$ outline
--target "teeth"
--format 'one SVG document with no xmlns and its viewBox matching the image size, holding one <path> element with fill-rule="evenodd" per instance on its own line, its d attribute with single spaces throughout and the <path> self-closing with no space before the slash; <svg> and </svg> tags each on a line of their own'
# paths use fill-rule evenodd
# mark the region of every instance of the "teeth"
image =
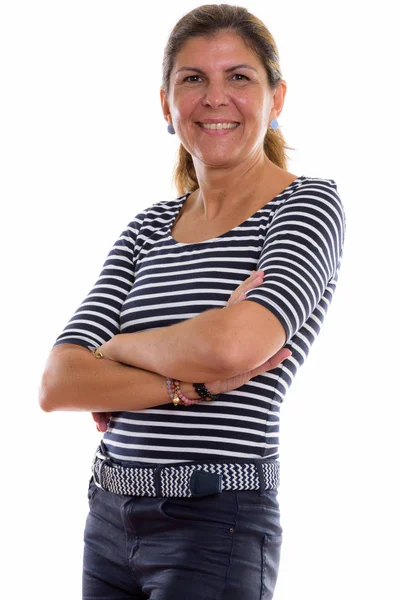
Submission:
<svg viewBox="0 0 400 600">
<path fill-rule="evenodd" d="M 216 123 L 210 124 L 212 123 L 206 124 L 200 123 L 201 128 L 212 129 L 230 129 L 234 128 L 238 126 L 238 123 Z"/>
</svg>

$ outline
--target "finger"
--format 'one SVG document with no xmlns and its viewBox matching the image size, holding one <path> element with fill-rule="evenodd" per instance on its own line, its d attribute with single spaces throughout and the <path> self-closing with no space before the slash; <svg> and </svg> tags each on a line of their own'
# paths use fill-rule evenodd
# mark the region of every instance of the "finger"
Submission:
<svg viewBox="0 0 400 600">
<path fill-rule="evenodd" d="M 93 412 L 91 413 L 93 418 L 96 422 L 100 419 L 104 419 L 104 418 L 108 420 L 111 418 L 113 413 L 109 412 Z"/>
<path fill-rule="evenodd" d="M 245 281 L 243 285 L 248 289 L 252 288 L 251 287 L 259 285 L 263 280 L 264 275 L 263 273 L 259 273 L 254 277 L 249 280 L 250 281 Z"/>
<path fill-rule="evenodd" d="M 244 283 L 245 287 L 245 291 L 241 293 L 238 299 L 238 302 L 245 299 L 246 297 L 246 293 L 255 287 L 256 287 L 261 284 L 263 280 L 263 276 L 258 276 L 246 283 Z"/>
<path fill-rule="evenodd" d="M 291 356 L 291 351 L 285 348 L 282 348 L 265 363 L 267 364 L 269 369 L 273 369 L 280 365 L 283 361 Z"/>
<path fill-rule="evenodd" d="M 102 432 L 106 432 L 108 427 L 107 424 L 108 423 L 103 420 L 96 425 L 98 430 L 98 431 Z"/>
<path fill-rule="evenodd" d="M 239 292 L 242 288 L 249 289 L 250 289 L 254 286 L 259 285 L 263 279 L 264 274 L 260 271 L 256 271 L 256 272 L 239 285 L 235 292 Z"/>
<path fill-rule="evenodd" d="M 98 421 L 96 421 L 96 427 L 97 431 L 102 432 L 108 431 L 107 430 L 107 425 L 105 421 L 104 422 L 104 417 L 100 417 Z M 101 415 L 101 413 L 98 414 Z"/>
<path fill-rule="evenodd" d="M 101 418 L 101 414 L 103 413 L 97 412 L 93 412 L 91 414 L 93 419 L 97 424 Z"/>
<path fill-rule="evenodd" d="M 250 283 L 251 282 L 260 275 L 260 271 L 252 271 L 252 273 L 242 282 L 239 285 L 236 289 L 235 291 L 236 291 L 243 286 Z"/>
<path fill-rule="evenodd" d="M 232 306 L 237 303 L 245 299 L 244 293 L 253 287 L 259 285 L 262 281 L 264 275 L 262 269 L 257 271 L 253 271 L 248 278 L 237 287 L 231 295 L 225 307 L 226 308 Z M 245 292 L 242 291 L 244 287 Z"/>
<path fill-rule="evenodd" d="M 256 278 L 258 276 L 263 275 L 263 270 L 261 269 L 257 270 L 254 270 L 247 279 L 247 280 Z"/>
<path fill-rule="evenodd" d="M 96 427 L 99 432 L 103 432 L 107 431 L 109 422 L 111 417 L 111 413 L 98 412 L 95 412 L 91 413 L 93 418 L 96 423 Z"/>
<path fill-rule="evenodd" d="M 278 366 L 286 359 L 290 357 L 292 353 L 289 349 L 285 348 L 281 348 L 276 354 L 271 357 L 261 365 L 255 369 L 256 374 L 260 374 L 266 371 L 272 370 Z"/>
<path fill-rule="evenodd" d="M 227 307 L 231 306 L 242 301 L 246 299 L 246 293 L 252 289 L 252 288 L 258 286 L 262 281 L 262 277 L 258 277 L 246 284 L 244 283 L 240 285 L 237 291 L 239 290 L 241 286 L 246 285 L 246 288 L 239 296 L 235 297 L 235 294 L 232 294 L 227 304 Z"/>
</svg>

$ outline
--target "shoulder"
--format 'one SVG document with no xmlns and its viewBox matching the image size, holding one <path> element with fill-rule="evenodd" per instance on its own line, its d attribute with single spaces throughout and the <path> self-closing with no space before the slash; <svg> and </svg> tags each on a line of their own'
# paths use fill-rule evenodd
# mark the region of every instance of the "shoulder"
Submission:
<svg viewBox="0 0 400 600">
<path fill-rule="evenodd" d="M 287 201 L 296 201 L 301 198 L 305 201 L 308 200 L 310 204 L 319 201 L 323 203 L 339 206 L 343 208 L 343 204 L 337 183 L 334 179 L 326 179 L 314 177 L 305 177 L 300 186 L 296 188 L 292 195 L 287 198 Z"/>
<path fill-rule="evenodd" d="M 336 181 L 332 179 L 305 177 L 292 193 L 284 198 L 276 209 L 272 217 L 269 230 L 271 236 L 277 238 L 286 237 L 295 240 L 297 244 L 310 244 L 314 249 L 318 247 L 321 252 L 335 253 L 338 257 L 341 253 L 346 233 L 346 218 L 342 200 Z"/>
<path fill-rule="evenodd" d="M 345 227 L 346 219 L 344 206 L 337 182 L 333 179 L 328 179 L 306 176 L 291 194 L 283 198 L 276 210 L 274 217 L 292 214 L 293 215 L 295 211 L 298 216 L 305 215 L 313 215 L 316 217 L 327 218 Z"/>
<path fill-rule="evenodd" d="M 151 224 L 156 225 L 158 221 L 160 224 L 173 217 L 177 210 L 181 205 L 187 194 L 174 199 L 158 201 L 141 210 L 129 223 L 127 227 L 127 231 L 131 231 L 136 234 L 144 226 Z"/>
<path fill-rule="evenodd" d="M 162 200 L 155 203 L 151 205 L 145 209 L 146 217 L 150 219 L 160 217 L 167 216 L 172 216 L 181 205 L 188 194 L 185 194 L 174 199 L 166 200 Z"/>
</svg>

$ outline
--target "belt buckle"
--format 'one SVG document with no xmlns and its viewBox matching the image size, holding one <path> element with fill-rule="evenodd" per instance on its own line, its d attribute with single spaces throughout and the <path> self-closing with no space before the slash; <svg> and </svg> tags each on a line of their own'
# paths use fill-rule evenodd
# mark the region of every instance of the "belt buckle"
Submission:
<svg viewBox="0 0 400 600">
<path fill-rule="evenodd" d="M 199 470 L 194 470 L 191 475 L 189 485 L 190 492 L 192 497 L 198 497 L 210 495 L 222 492 L 222 474 L 207 472 Z"/>
</svg>

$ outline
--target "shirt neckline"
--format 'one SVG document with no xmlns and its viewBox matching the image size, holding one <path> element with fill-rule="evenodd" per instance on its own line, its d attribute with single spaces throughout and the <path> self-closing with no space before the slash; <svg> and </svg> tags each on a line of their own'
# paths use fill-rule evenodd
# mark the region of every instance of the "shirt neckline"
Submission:
<svg viewBox="0 0 400 600">
<path fill-rule="evenodd" d="M 304 175 L 300 175 L 285 188 L 252 215 L 238 225 L 226 232 L 221 234 L 218 236 L 197 242 L 190 242 L 186 243 L 177 241 L 171 234 L 172 228 L 181 209 L 183 204 L 192 192 L 189 192 L 182 197 L 177 205 L 177 209 L 168 227 L 167 234 L 167 239 L 174 243 L 177 246 L 195 246 L 200 245 L 220 239 L 240 228 L 253 218 L 267 206 L 274 202 L 293 188 L 300 185 L 307 177 Z"/>
</svg>

